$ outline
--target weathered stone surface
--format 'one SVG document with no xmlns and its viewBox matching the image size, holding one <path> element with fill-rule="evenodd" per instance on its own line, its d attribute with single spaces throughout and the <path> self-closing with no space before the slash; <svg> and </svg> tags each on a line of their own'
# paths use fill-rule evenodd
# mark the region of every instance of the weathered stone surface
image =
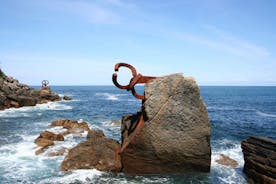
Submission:
<svg viewBox="0 0 276 184">
<path fill-rule="evenodd" d="M 43 147 L 47 147 L 55 144 L 54 143 L 52 140 L 50 140 L 43 138 L 40 137 L 35 140 L 35 144 L 37 144 L 39 146 Z"/>
<path fill-rule="evenodd" d="M 259 137 L 255 137 L 251 136 L 253 137 L 249 137 L 243 141 L 242 140 L 242 145 L 241 145 L 244 156 L 244 160 L 245 162 L 243 171 L 248 177 L 249 184 L 250 183 L 276 183 L 276 140 L 268 139 L 270 138 Z"/>
<path fill-rule="evenodd" d="M 122 142 L 129 141 L 131 142 L 121 154 L 123 168 L 123 172 L 130 174 L 167 174 L 171 173 L 176 174 L 199 171 L 206 172 L 210 171 L 211 154 L 210 143 L 210 126 L 207 109 L 200 96 L 200 90 L 193 78 L 185 77 L 181 74 L 174 74 L 153 80 L 145 85 L 145 94 L 146 100 L 143 111 L 145 122 L 140 131 L 134 136 L 132 133 L 137 123 L 139 115 L 126 116 L 122 120 Z"/>
<path fill-rule="evenodd" d="M 238 162 L 235 160 L 223 154 L 218 155 L 220 156 L 219 159 L 215 160 L 217 163 L 223 165 L 228 166 L 234 168 L 238 166 Z"/>
<path fill-rule="evenodd" d="M 62 99 L 56 94 L 52 92 L 50 88 L 34 89 L 29 88 L 27 85 L 19 83 L 19 81 L 11 77 L 5 76 L 4 73 L 0 79 L 0 110 L 1 110 L 13 107 L 17 108 L 25 106 L 33 106 L 37 104 L 44 103 L 52 101 L 58 101 Z"/>
<path fill-rule="evenodd" d="M 61 165 L 61 170 L 65 171 L 77 169 L 91 169 L 95 168 L 101 171 L 110 171 L 117 172 L 121 170 L 121 160 L 118 152 L 120 148 L 120 144 L 116 141 L 111 139 L 106 138 L 102 131 L 90 130 L 87 137 L 87 141 L 81 142 L 75 147 L 69 150 L 68 154 L 64 160 Z"/>
</svg>

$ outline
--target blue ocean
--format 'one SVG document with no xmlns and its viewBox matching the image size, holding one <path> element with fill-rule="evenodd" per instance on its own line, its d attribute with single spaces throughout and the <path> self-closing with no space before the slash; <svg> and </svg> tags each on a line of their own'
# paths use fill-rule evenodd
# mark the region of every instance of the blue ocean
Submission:
<svg viewBox="0 0 276 184">
<path fill-rule="evenodd" d="M 77 170 L 70 172 L 60 172 L 60 165 L 65 156 L 49 157 L 46 153 L 36 156 L 35 151 L 37 147 L 34 142 L 41 132 L 47 129 L 54 132 L 59 132 L 61 129 L 50 127 L 50 123 L 54 120 L 61 119 L 71 119 L 87 121 L 90 127 L 103 130 L 106 136 L 120 141 L 120 127 L 111 123 L 114 120 L 120 119 L 122 115 L 133 113 L 140 109 L 141 103 L 126 91 L 120 90 L 113 86 L 53 86 L 50 88 L 61 96 L 66 95 L 72 97 L 73 101 L 65 101 L 42 104 L 32 107 L 25 107 L 17 109 L 11 109 L 0 111 L 0 183 L 106 183 L 224 183 L 246 183 L 245 177 L 242 171 L 244 162 L 240 144 L 242 140 L 251 135 L 264 136 L 276 139 L 276 87 L 228 87 L 200 86 L 201 95 L 206 104 L 208 109 L 212 132 L 211 139 L 212 155 L 211 172 L 206 174 L 202 173 L 197 173 L 180 176 L 129 176 L 94 170 Z M 65 137 L 65 141 L 56 145 L 71 148 L 87 138 L 85 132 L 81 137 L 75 137 L 69 134 Z M 219 165 L 215 161 L 219 156 L 219 154 L 224 154 L 237 161 L 240 165 L 236 168 Z M 138 90 L 143 90 L 142 87 Z"/>
</svg>

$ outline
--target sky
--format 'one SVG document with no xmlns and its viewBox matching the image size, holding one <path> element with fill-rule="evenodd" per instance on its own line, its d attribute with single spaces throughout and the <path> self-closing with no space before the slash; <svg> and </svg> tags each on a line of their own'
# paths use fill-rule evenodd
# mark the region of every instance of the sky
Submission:
<svg viewBox="0 0 276 184">
<path fill-rule="evenodd" d="M 51 85 L 113 85 L 111 78 L 115 65 L 118 61 L 128 63 L 136 67 L 138 73 L 149 76 L 162 76 L 174 73 L 182 73 L 186 76 L 193 76 L 199 85 L 276 85 L 276 1 L 270 0 L 135 0 L 0 0 L 0 66 L 5 73 L 16 78 L 21 82 L 31 85 L 40 85 L 42 80 L 47 79 Z M 118 74 L 118 80 L 123 84 L 127 84 L 131 77 L 131 72 L 125 68 L 121 68 Z"/>
</svg>

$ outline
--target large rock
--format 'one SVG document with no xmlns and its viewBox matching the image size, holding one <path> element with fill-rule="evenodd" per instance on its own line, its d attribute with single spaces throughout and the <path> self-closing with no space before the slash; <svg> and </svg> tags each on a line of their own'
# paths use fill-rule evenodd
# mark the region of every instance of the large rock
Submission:
<svg viewBox="0 0 276 184">
<path fill-rule="evenodd" d="M 130 174 L 179 174 L 198 171 L 206 172 L 210 171 L 211 154 L 210 143 L 210 126 L 207 109 L 200 96 L 200 90 L 193 78 L 185 77 L 181 74 L 175 74 L 155 79 L 145 85 L 145 96 L 147 100 L 144 102 L 143 114 L 145 121 L 143 125 L 136 135 L 133 134 L 136 125 L 140 114 L 127 116 L 122 119 L 122 137 L 123 145 L 129 142 L 126 148 L 122 151 L 121 156 L 123 168 L 123 172 Z"/>
<path fill-rule="evenodd" d="M 249 183 L 276 183 L 276 140 L 268 139 L 270 138 L 258 137 L 250 137 L 242 141 L 242 145 L 241 145 L 244 156 L 244 162 L 245 160 L 244 168 L 243 170 L 248 177 Z"/>
<path fill-rule="evenodd" d="M 71 149 L 61 165 L 61 169 L 64 171 L 79 169 L 97 169 L 101 171 L 110 171 L 117 172 L 121 170 L 121 161 L 120 157 L 118 153 L 120 148 L 120 144 L 116 141 L 111 139 L 106 138 L 102 131 L 90 130 L 87 137 L 87 141 L 81 142 L 75 147 Z"/>
<path fill-rule="evenodd" d="M 32 89 L 26 85 L 24 84 L 19 83 L 19 81 L 11 77 L 6 76 L 1 70 L 0 77 L 0 110 L 1 110 L 13 107 L 18 108 L 18 107 L 29 106 L 33 106 L 37 104 L 49 102 L 54 101 L 58 101 L 62 99 L 57 95 L 58 94 L 53 93 L 49 87 L 40 89 Z"/>
</svg>

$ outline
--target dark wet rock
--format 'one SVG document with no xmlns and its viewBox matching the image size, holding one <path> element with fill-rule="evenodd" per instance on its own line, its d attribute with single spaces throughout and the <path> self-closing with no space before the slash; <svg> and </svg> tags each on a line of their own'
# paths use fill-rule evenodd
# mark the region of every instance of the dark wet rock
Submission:
<svg viewBox="0 0 276 184">
<path fill-rule="evenodd" d="M 140 114 L 129 115 L 122 118 L 122 138 L 123 144 L 129 142 L 128 146 L 124 149 L 121 155 L 123 171 L 128 174 L 180 174 L 190 172 L 209 172 L 211 159 L 210 136 L 210 126 L 207 109 L 203 101 L 200 96 L 200 90 L 193 78 L 185 77 L 181 74 L 175 74 L 153 80 L 145 85 L 145 96 L 147 100 L 144 105 L 143 114 L 145 121 L 139 132 L 135 136 L 133 133 L 138 121 Z"/>
<path fill-rule="evenodd" d="M 64 95 L 63 100 L 72 100 L 72 98 L 67 96 L 65 96 Z"/>
<path fill-rule="evenodd" d="M 227 166 L 234 168 L 236 168 L 238 166 L 238 162 L 235 160 L 223 154 L 218 155 L 220 156 L 219 159 L 215 160 L 217 163 L 222 165 Z"/>
<path fill-rule="evenodd" d="M 267 183 L 269 184 L 276 183 L 276 140 L 271 139 L 262 137 L 255 137 L 251 136 L 253 137 L 248 137 L 247 139 L 243 140 L 241 145 L 244 156 L 244 160 L 245 162 L 243 171 L 247 175 L 249 183 Z"/>
<path fill-rule="evenodd" d="M 88 133 L 87 140 L 78 144 L 77 146 L 69 150 L 68 154 L 64 160 L 61 165 L 61 169 L 64 171 L 79 169 L 97 169 L 101 171 L 111 171 L 116 172 L 120 171 L 122 166 L 120 157 L 118 153 L 120 148 L 120 144 L 116 141 L 105 137 L 104 132 L 97 130 L 90 130 Z"/>
<path fill-rule="evenodd" d="M 37 104 L 44 103 L 61 100 L 61 99 L 57 94 L 53 93 L 49 87 L 48 88 L 36 89 L 32 89 L 26 85 L 24 84 L 19 83 L 19 81 L 11 77 L 6 76 L 4 77 L 0 77 L 0 110 L 6 109 L 12 107 L 17 108 L 25 106 L 33 106 Z"/>
</svg>

